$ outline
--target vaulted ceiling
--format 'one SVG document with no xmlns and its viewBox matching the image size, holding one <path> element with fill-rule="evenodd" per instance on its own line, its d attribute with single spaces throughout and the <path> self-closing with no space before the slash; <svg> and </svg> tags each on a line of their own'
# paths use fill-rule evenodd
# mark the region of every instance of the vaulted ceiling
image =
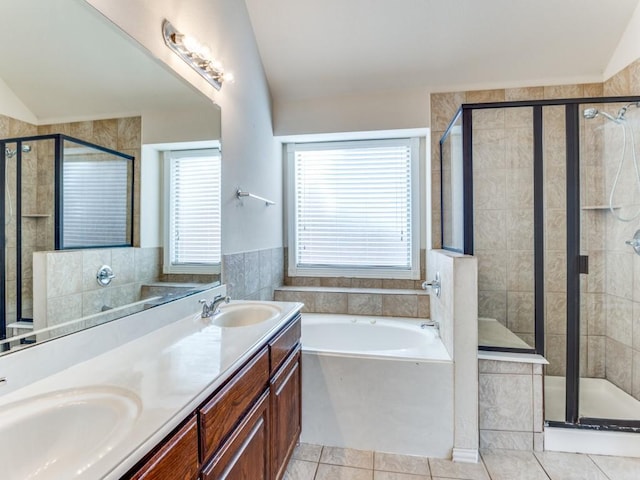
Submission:
<svg viewBox="0 0 640 480">
<path fill-rule="evenodd" d="M 265 0 L 245 0 L 272 94 L 276 101 L 335 96 L 367 92 L 427 87 L 430 91 L 449 91 L 457 89 L 599 81 L 637 5 L 637 0 Z"/>
</svg>

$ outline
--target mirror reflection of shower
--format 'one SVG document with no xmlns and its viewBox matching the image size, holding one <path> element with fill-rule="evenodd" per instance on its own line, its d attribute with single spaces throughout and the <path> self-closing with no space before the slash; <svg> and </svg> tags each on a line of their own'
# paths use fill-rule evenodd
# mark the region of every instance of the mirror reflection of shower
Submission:
<svg viewBox="0 0 640 480">
<path fill-rule="evenodd" d="M 625 115 L 630 107 L 640 108 L 640 102 L 632 102 L 620 108 L 615 116 L 595 108 L 586 108 L 583 112 L 584 119 L 592 119 L 601 116 L 611 121 L 621 127 L 622 137 L 622 148 L 621 153 L 613 183 L 609 194 L 608 205 L 609 210 L 616 219 L 623 222 L 630 222 L 640 217 L 640 208 L 630 217 L 624 217 L 616 212 L 616 208 L 621 208 L 622 206 L 614 206 L 614 198 L 620 179 L 622 170 L 627 155 L 628 145 L 628 138 L 631 145 L 631 157 L 633 166 L 635 173 L 635 185 L 640 194 L 640 166 L 638 162 L 638 157 L 636 149 L 633 129 Z"/>
<path fill-rule="evenodd" d="M 13 208 L 9 186 L 8 182 L 7 165 L 8 165 L 5 161 L 5 190 L 7 193 L 6 198 L 8 209 L 8 214 L 5 220 L 5 226 L 10 223 L 14 215 Z M 13 150 L 8 147 L 5 147 L 5 158 L 10 159 L 17 155 L 17 150 Z M 27 145 L 22 145 L 22 153 L 28 153 L 32 150 L 31 146 Z"/>
</svg>

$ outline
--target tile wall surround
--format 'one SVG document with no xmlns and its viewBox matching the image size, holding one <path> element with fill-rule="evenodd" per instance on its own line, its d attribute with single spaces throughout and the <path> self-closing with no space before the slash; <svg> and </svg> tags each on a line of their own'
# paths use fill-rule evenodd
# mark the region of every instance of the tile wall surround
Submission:
<svg viewBox="0 0 640 480">
<path fill-rule="evenodd" d="M 543 450 L 543 384 L 542 365 L 537 364 L 479 359 L 479 415 L 480 449 Z"/>
<path fill-rule="evenodd" d="M 599 354 L 600 374 L 626 392 L 640 400 L 640 258 L 624 241 L 632 238 L 640 224 L 640 220 L 625 222 L 618 221 L 608 212 L 593 212 L 590 224 L 599 229 L 600 236 L 595 239 L 600 249 L 598 282 L 602 282 L 601 295 L 591 301 L 598 314 L 589 319 L 589 328 L 597 328 L 599 333 L 599 347 L 605 351 Z M 612 186 L 621 153 L 620 129 L 613 124 L 605 124 L 603 145 L 604 173 L 596 178 L 606 199 Z M 640 95 L 640 60 L 636 60 L 604 83 L 604 96 Z M 616 198 L 627 203 L 640 204 L 640 193 L 634 183 L 633 171 L 627 158 Z M 628 115 L 637 141 L 640 131 L 640 113 L 631 108 Z M 622 215 L 632 216 L 631 209 L 626 209 Z M 624 192 L 635 192 L 633 198 L 629 198 Z"/>
<path fill-rule="evenodd" d="M 22 218 L 22 289 L 23 311 L 25 317 L 30 316 L 33 306 L 33 281 L 32 254 L 37 251 L 54 250 L 54 185 L 53 140 L 31 143 L 32 151 L 22 155 L 22 214 L 38 214 L 47 216 Z M 141 145 L 141 117 L 135 117 L 37 126 L 9 117 L 0 115 L 0 138 L 11 138 L 58 133 L 66 134 L 93 143 L 120 151 L 136 157 L 134 169 L 138 173 Z M 7 239 L 6 251 L 7 265 L 6 277 L 7 285 L 7 321 L 13 321 L 17 318 L 16 305 L 16 220 L 13 216 L 6 225 Z M 9 187 L 8 195 L 15 210 L 16 186 L 16 162 L 9 160 L 7 170 Z M 138 220 L 137 216 L 139 201 L 139 175 L 135 174 L 134 213 L 134 245 L 139 244 Z"/>
<path fill-rule="evenodd" d="M 284 255 L 283 248 L 272 248 L 260 250 L 223 255 L 222 276 L 222 282 L 227 286 L 227 294 L 233 299 L 256 300 L 274 300 L 274 289 L 283 285 L 284 268 Z"/>
<path fill-rule="evenodd" d="M 533 341 L 533 261 L 532 174 L 530 166 L 532 142 L 529 113 L 505 110 L 474 111 L 474 207 L 479 278 L 479 315 L 497 319 L 529 344 Z M 640 399 L 640 292 L 640 260 L 623 241 L 632 237 L 640 223 L 623 224 L 601 209 L 583 211 L 582 228 L 584 253 L 590 256 L 590 273 L 582 279 L 581 375 L 608 379 L 635 397 Z M 553 375 L 564 375 L 566 344 L 566 226 L 564 172 L 564 113 L 562 107 L 545 107 L 543 122 L 545 166 L 545 310 L 546 354 L 549 361 L 546 372 Z M 431 94 L 432 157 L 432 231 L 440 232 L 440 183 L 439 140 L 461 103 L 632 95 L 640 95 L 640 59 L 603 83 L 519 88 Z M 584 205 L 605 205 L 617 164 L 615 142 L 619 131 L 599 118 L 583 123 L 580 133 L 582 157 L 581 191 Z M 440 235 L 434 235 L 434 247 L 439 247 Z"/>
<path fill-rule="evenodd" d="M 284 248 L 285 264 L 284 285 L 276 290 L 275 295 L 276 300 L 285 301 L 299 301 L 305 304 L 303 312 L 385 316 L 417 318 L 428 318 L 430 310 L 428 293 L 421 288 L 423 280 L 381 279 L 369 278 L 331 277 L 289 277 L 286 266 L 288 249 Z M 421 271 L 421 279 L 426 279 L 426 252 L 423 248 L 420 253 Z"/>
<path fill-rule="evenodd" d="M 141 300 L 141 285 L 159 280 L 162 263 L 162 248 L 115 248 L 113 249 L 97 249 L 35 252 L 33 264 L 36 294 L 34 309 L 34 326 L 36 330 L 62 323 L 67 321 L 100 313 L 103 307 L 117 308 Z M 111 266 L 116 276 L 110 285 L 103 287 L 96 280 L 97 271 L 103 265 Z"/>
</svg>

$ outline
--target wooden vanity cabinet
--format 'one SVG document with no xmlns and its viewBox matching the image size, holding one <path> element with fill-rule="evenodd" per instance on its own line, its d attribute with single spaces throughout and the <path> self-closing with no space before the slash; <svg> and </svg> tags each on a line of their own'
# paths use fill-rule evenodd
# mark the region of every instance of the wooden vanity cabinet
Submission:
<svg viewBox="0 0 640 480">
<path fill-rule="evenodd" d="M 200 468 L 198 453 L 198 427 L 195 414 L 187 422 L 183 427 L 166 439 L 159 450 L 131 476 L 131 480 L 195 480 L 198 476 Z"/>
<path fill-rule="evenodd" d="M 262 348 L 230 377 L 225 384 L 198 408 L 179 431 L 163 441 L 159 448 L 123 478 L 138 480 L 278 480 L 282 478 L 301 431 L 301 388 L 300 315 L 298 314 L 266 342 Z"/>
<path fill-rule="evenodd" d="M 251 410 L 216 454 L 212 460 L 203 470 L 201 480 L 270 480 L 270 476 L 269 421 L 269 391 L 265 391 Z"/>
<path fill-rule="evenodd" d="M 279 480 L 283 477 L 288 463 L 301 433 L 301 355 L 299 345 L 270 381 L 271 437 L 271 444 L 272 480 Z"/>
</svg>

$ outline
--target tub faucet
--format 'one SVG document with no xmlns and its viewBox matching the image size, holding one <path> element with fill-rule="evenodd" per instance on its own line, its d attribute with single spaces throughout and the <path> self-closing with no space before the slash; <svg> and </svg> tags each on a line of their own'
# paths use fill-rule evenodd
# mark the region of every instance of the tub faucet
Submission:
<svg viewBox="0 0 640 480">
<path fill-rule="evenodd" d="M 440 324 L 438 321 L 432 320 L 427 320 L 429 321 L 422 322 L 419 326 L 423 329 L 429 327 L 434 327 L 436 330 L 438 337 L 440 336 Z"/>
<path fill-rule="evenodd" d="M 228 304 L 231 300 L 229 296 L 218 295 L 209 303 L 203 299 L 199 300 L 199 303 L 202 304 L 202 309 L 201 318 L 208 318 L 213 316 L 219 313 L 219 305 L 224 302 L 224 303 Z"/>
</svg>

